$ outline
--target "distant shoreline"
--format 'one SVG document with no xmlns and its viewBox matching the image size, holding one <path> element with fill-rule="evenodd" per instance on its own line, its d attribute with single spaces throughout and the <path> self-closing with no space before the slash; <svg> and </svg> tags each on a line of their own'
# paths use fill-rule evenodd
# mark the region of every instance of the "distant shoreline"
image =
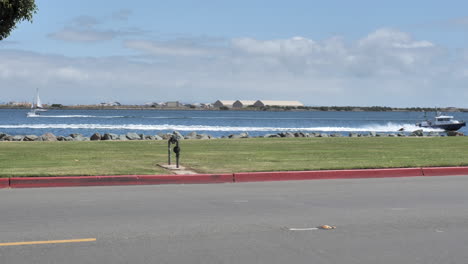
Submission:
<svg viewBox="0 0 468 264">
<path fill-rule="evenodd" d="M 44 107 L 47 109 L 56 110 L 173 110 L 204 111 L 282 111 L 311 111 L 334 112 L 434 112 L 438 111 L 445 112 L 468 112 L 468 108 L 460 108 L 452 107 L 436 108 L 414 107 L 398 108 L 374 106 L 372 107 L 344 106 L 315 106 L 293 107 L 276 107 L 278 106 L 235 108 L 205 108 L 184 106 L 180 107 L 156 107 L 136 105 L 105 106 L 81 105 L 79 106 Z M 23 109 L 27 110 L 31 107 L 23 106 L 0 105 L 0 109 Z"/>
</svg>

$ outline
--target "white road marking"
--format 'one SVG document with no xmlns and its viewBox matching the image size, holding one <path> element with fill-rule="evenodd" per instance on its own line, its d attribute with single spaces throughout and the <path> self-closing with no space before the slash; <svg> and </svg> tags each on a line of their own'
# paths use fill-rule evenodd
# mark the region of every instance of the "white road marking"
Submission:
<svg viewBox="0 0 468 264">
<path fill-rule="evenodd" d="M 312 228 L 289 228 L 290 231 L 305 231 L 318 230 L 319 228 L 314 227 Z"/>
</svg>

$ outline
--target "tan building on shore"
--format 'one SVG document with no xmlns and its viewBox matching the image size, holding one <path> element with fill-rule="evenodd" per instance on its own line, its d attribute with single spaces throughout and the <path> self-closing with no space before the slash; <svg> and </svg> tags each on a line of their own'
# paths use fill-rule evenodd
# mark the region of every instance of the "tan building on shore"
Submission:
<svg viewBox="0 0 468 264">
<path fill-rule="evenodd" d="M 249 107 L 247 106 L 262 107 L 268 106 L 289 107 L 302 107 L 305 105 L 298 101 L 285 101 L 263 100 L 256 100 L 258 101 L 250 100 L 218 100 L 212 105 L 216 108 L 226 107 L 231 108 L 239 109 Z"/>
<path fill-rule="evenodd" d="M 255 107 L 275 106 L 286 107 L 302 107 L 305 105 L 298 101 L 283 101 L 265 100 L 257 100 L 254 104 Z"/>
<path fill-rule="evenodd" d="M 233 108 L 245 108 L 249 106 L 253 106 L 254 105 L 256 101 L 252 100 L 238 100 L 233 103 Z"/>
<path fill-rule="evenodd" d="M 217 108 L 225 107 L 232 108 L 235 101 L 236 102 L 235 100 L 234 100 L 217 100 L 214 104 L 213 102 L 213 106 Z"/>
</svg>

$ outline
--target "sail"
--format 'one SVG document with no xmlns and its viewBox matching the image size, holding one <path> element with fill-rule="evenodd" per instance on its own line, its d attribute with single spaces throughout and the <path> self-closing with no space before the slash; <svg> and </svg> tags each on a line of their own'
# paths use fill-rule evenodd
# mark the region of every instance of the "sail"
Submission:
<svg viewBox="0 0 468 264">
<path fill-rule="evenodd" d="M 39 95 L 39 91 L 37 88 L 36 97 L 36 101 L 35 105 L 36 103 L 36 108 L 43 108 L 43 106 L 40 99 Z"/>
</svg>

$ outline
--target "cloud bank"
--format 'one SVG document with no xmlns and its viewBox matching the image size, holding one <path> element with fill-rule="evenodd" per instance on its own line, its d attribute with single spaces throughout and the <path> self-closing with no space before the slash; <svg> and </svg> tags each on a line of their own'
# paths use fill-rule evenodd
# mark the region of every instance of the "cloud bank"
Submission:
<svg viewBox="0 0 468 264">
<path fill-rule="evenodd" d="M 17 100 L 29 100 L 25 95 L 32 94 L 35 88 L 40 88 L 42 96 L 48 103 L 83 104 L 115 100 L 124 103 L 143 103 L 153 101 L 180 100 L 186 102 L 213 102 L 218 99 L 253 99 L 300 100 L 307 105 L 412 106 L 457 106 L 464 107 L 468 97 L 466 86 L 468 79 L 468 50 L 452 51 L 425 40 L 416 40 L 408 33 L 388 28 L 381 28 L 355 41 L 335 37 L 323 40 L 315 40 L 301 36 L 266 40 L 244 37 L 220 40 L 206 38 L 158 40 L 145 39 L 138 35 L 133 39 L 122 39 L 122 48 L 133 52 L 134 56 L 95 57 L 79 58 L 62 56 L 55 54 L 40 54 L 15 50 L 0 50 L 0 82 L 3 88 L 0 101 Z M 130 36 L 117 32 L 97 30 L 98 21 L 83 18 L 74 22 L 80 26 L 51 34 L 52 38 L 78 42 L 95 42 Z M 118 17 L 125 20 L 129 13 L 124 11 Z"/>
</svg>

